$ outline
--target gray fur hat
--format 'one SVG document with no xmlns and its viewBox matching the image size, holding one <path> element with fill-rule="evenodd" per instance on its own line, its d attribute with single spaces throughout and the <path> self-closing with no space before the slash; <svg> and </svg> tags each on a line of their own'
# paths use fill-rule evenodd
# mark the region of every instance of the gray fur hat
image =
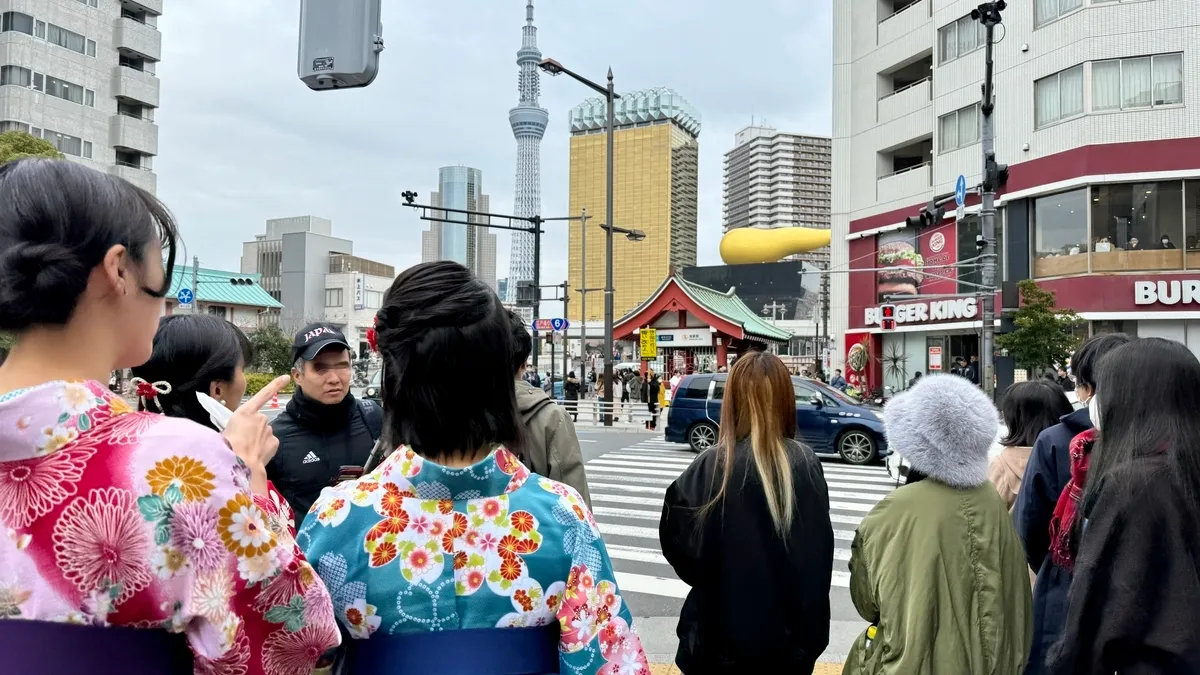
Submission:
<svg viewBox="0 0 1200 675">
<path fill-rule="evenodd" d="M 889 448 L 907 459 L 915 470 L 949 486 L 959 488 L 975 487 L 986 482 L 990 448 L 997 437 L 1000 421 L 996 408 L 984 393 L 967 379 L 954 375 L 935 375 L 922 378 L 913 387 L 890 400 L 883 410 L 883 420 Z"/>
</svg>

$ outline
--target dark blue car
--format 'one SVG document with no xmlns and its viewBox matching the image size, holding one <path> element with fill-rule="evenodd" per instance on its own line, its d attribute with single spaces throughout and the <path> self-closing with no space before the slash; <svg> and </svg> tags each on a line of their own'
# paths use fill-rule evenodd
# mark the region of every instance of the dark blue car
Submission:
<svg viewBox="0 0 1200 675">
<path fill-rule="evenodd" d="M 849 463 L 859 465 L 872 463 L 888 454 L 880 408 L 860 404 L 839 391 L 813 380 L 792 377 L 795 392 L 798 439 L 820 454 L 836 454 Z M 716 443 L 723 395 L 727 374 L 697 374 L 687 376 L 681 381 L 667 411 L 666 441 L 687 443 L 698 453 Z"/>
</svg>

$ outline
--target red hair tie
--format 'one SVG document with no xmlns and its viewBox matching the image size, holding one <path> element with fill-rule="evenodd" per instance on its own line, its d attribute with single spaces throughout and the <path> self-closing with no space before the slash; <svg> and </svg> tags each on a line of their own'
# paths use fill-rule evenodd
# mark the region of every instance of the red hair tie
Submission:
<svg viewBox="0 0 1200 675">
<path fill-rule="evenodd" d="M 373 353 L 378 353 L 377 330 L 380 320 L 376 315 L 374 325 L 366 330 L 366 338 L 370 348 Z"/>
<path fill-rule="evenodd" d="M 151 383 L 142 378 L 134 377 L 129 381 L 134 387 L 134 393 L 138 398 L 143 409 L 150 410 L 149 402 L 153 402 L 159 413 L 165 412 L 162 406 L 157 400 L 160 395 L 169 395 L 172 391 L 172 387 L 170 383 L 164 381 L 160 381 Z"/>
</svg>

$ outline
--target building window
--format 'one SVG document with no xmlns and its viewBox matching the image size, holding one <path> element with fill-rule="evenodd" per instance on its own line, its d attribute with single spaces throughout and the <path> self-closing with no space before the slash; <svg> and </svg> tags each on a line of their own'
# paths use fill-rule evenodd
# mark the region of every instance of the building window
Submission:
<svg viewBox="0 0 1200 675">
<path fill-rule="evenodd" d="M 339 308 L 343 307 L 343 289 L 339 288 L 327 288 L 326 293 L 325 306 L 328 308 Z"/>
<path fill-rule="evenodd" d="M 96 41 L 88 39 L 86 42 L 86 52 L 87 56 L 92 57 L 96 57 Z"/>
<path fill-rule="evenodd" d="M 28 69 L 17 66 L 0 66 L 0 85 L 9 85 L 26 87 L 30 87 L 32 83 L 32 72 Z"/>
<path fill-rule="evenodd" d="M 41 39 L 45 39 L 46 35 L 46 24 L 44 21 L 36 20 L 34 26 L 34 37 Z"/>
<path fill-rule="evenodd" d="M 57 26 L 53 24 L 48 24 L 46 40 L 51 43 L 71 50 L 81 54 L 86 54 L 86 38 L 82 35 Z"/>
<path fill-rule="evenodd" d="M 15 131 L 25 133 L 29 133 L 29 125 L 21 122 L 9 120 L 0 121 L 0 133 L 11 132 Z"/>
<path fill-rule="evenodd" d="M 979 142 L 980 134 L 979 105 L 974 104 L 943 116 L 939 118 L 939 152 L 943 153 Z"/>
<path fill-rule="evenodd" d="M 1042 197 L 1034 200 L 1034 245 L 1033 276 L 1038 277 L 1062 276 L 1088 273 L 1088 235 L 1087 216 L 1088 188 Z"/>
<path fill-rule="evenodd" d="M 43 75 L 39 73 L 33 73 L 32 81 L 32 85 L 33 89 L 40 92 L 44 89 L 43 85 L 44 79 Z"/>
<path fill-rule="evenodd" d="M 1035 26 L 1040 26 L 1080 8 L 1083 6 L 1083 0 L 1034 0 L 1035 22 Z"/>
<path fill-rule="evenodd" d="M 28 35 L 33 35 L 34 27 L 34 20 L 32 16 L 17 12 L 6 12 L 0 15 L 0 32 L 5 32 L 12 31 L 24 33 Z"/>
<path fill-rule="evenodd" d="M 91 142 L 85 141 L 82 144 L 82 157 L 90 159 L 93 157 L 93 146 Z"/>
<path fill-rule="evenodd" d="M 84 102 L 84 89 L 79 85 L 67 82 L 58 78 L 47 76 L 45 78 L 45 93 L 49 95 L 82 105 Z"/>
<path fill-rule="evenodd" d="M 968 15 L 939 28 L 940 64 L 944 64 L 965 55 L 982 47 L 986 44 L 986 31 L 982 23 L 974 20 Z"/>
<path fill-rule="evenodd" d="M 979 214 L 970 214 L 957 222 L 957 261 L 977 259 L 982 252 L 976 244 L 977 236 L 982 234 L 981 220 Z M 958 293 L 965 294 L 974 294 L 979 292 L 982 281 L 982 260 L 976 260 L 972 263 L 961 264 L 957 269 Z M 995 220 L 995 243 L 997 260 L 996 281 L 1003 281 L 1004 241 L 1004 221 L 998 214 Z"/>
<path fill-rule="evenodd" d="M 206 313 L 209 315 L 218 317 L 222 319 L 227 319 L 227 308 L 223 306 L 209 306 Z"/>
<path fill-rule="evenodd" d="M 83 156 L 83 142 L 81 138 L 46 129 L 41 136 L 55 146 L 58 150 L 64 154 L 78 157 Z"/>
<path fill-rule="evenodd" d="M 1093 272 L 1113 272 L 1125 270 L 1183 270 L 1183 260 L 1180 245 L 1184 240 L 1183 183 L 1177 180 L 1154 183 L 1115 184 L 1094 186 L 1091 192 L 1092 237 L 1092 255 L 1091 268 Z"/>
<path fill-rule="evenodd" d="M 1146 57 L 1100 61 L 1092 63 L 1092 110 L 1097 111 L 1142 108 L 1160 105 L 1175 105 L 1183 103 L 1183 64 L 1182 54 L 1176 53 Z"/>
<path fill-rule="evenodd" d="M 1056 122 L 1083 114 L 1084 110 L 1083 81 L 1083 66 L 1080 65 L 1041 79 L 1034 82 L 1035 102 L 1035 128 L 1040 128 Z"/>
<path fill-rule="evenodd" d="M 94 107 L 95 103 L 95 92 L 92 90 L 85 90 L 85 105 L 89 107 Z"/>
</svg>

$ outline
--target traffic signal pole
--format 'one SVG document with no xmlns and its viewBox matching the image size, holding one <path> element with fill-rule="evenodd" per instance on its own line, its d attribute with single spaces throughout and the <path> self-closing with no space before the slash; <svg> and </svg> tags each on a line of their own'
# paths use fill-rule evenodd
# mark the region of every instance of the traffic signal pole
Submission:
<svg viewBox="0 0 1200 675">
<path fill-rule="evenodd" d="M 981 232 L 983 247 L 981 265 L 981 281 L 983 286 L 981 315 L 982 323 L 980 358 L 981 365 L 980 382 L 985 393 L 990 397 L 994 396 L 995 380 L 995 298 L 997 258 L 996 249 L 996 224 L 997 210 L 995 205 L 996 191 L 1002 181 L 1001 175 L 1008 167 L 996 164 L 994 146 L 994 49 L 993 42 L 995 26 L 1002 22 L 1000 13 L 1007 6 L 1004 0 L 982 3 L 971 15 L 983 24 L 986 31 L 985 54 L 985 69 L 981 107 L 982 184 L 981 189 Z"/>
</svg>

